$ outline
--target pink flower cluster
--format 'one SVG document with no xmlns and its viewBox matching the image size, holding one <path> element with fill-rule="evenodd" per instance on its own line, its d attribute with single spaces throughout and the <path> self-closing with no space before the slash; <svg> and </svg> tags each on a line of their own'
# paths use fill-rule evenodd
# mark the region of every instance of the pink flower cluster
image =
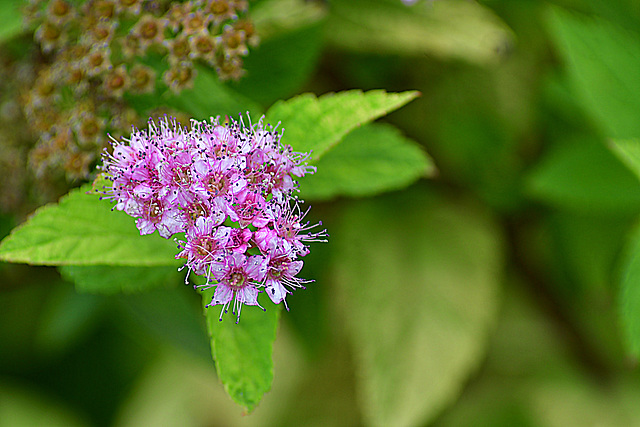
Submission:
<svg viewBox="0 0 640 427">
<path fill-rule="evenodd" d="M 303 220 L 308 210 L 301 211 L 298 199 L 292 194 L 298 189 L 294 178 L 315 172 L 315 167 L 307 165 L 309 154 L 296 153 L 280 142 L 281 132 L 261 122 L 246 127 L 242 120 L 220 123 L 218 118 L 200 122 L 192 120 L 190 130 L 165 117 L 156 123 L 150 120 L 148 130 L 136 130 L 124 141 L 112 140 L 112 154 L 105 150 L 102 168 L 113 186 L 104 189 L 105 198 L 116 202 L 115 209 L 121 210 L 134 217 L 141 234 L 151 234 L 156 230 L 167 239 L 177 233 L 184 233 L 185 241 L 178 240 L 180 251 L 175 258 L 184 259 L 188 271 L 206 277 L 206 283 L 195 287 L 204 289 L 216 286 L 212 302 L 206 306 L 222 305 L 220 321 L 231 305 L 238 321 L 242 305 L 259 305 L 257 295 L 264 289 L 274 303 L 286 305 L 285 296 L 296 288 L 303 288 L 309 281 L 296 277 L 303 265 L 301 258 L 309 252 L 308 243 L 312 241 L 326 241 L 326 230 L 312 231 L 318 224 L 311 225 Z"/>
</svg>

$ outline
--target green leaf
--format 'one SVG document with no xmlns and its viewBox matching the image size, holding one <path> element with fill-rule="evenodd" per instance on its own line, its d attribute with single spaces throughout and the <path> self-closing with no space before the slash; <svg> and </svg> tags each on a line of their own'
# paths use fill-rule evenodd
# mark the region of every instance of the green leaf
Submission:
<svg viewBox="0 0 640 427">
<path fill-rule="evenodd" d="M 107 201 L 101 201 L 96 194 L 87 194 L 91 189 L 91 183 L 80 188 L 73 190 L 57 203 L 52 203 L 40 208 L 23 224 L 14 229 L 11 234 L 0 243 L 0 260 L 4 261 L 42 265 L 75 265 L 79 266 L 92 265 L 151 266 L 163 265 L 168 266 L 176 265 L 175 255 L 177 251 L 174 243 L 156 234 L 141 236 L 135 225 L 135 220 L 122 211 L 111 211 L 112 204 Z"/>
<path fill-rule="evenodd" d="M 538 165 L 527 178 L 526 189 L 531 197 L 561 208 L 595 213 L 633 213 L 640 209 L 640 187 L 637 179 L 605 146 L 601 141 L 590 139 L 579 139 L 581 140 L 563 143 L 549 151 Z"/>
<path fill-rule="evenodd" d="M 268 105 L 280 99 L 287 98 L 299 91 L 300 87 L 308 80 L 313 71 L 321 52 L 322 40 L 322 28 L 319 23 L 312 26 L 296 29 L 261 42 L 259 46 L 251 52 L 244 61 L 245 68 L 247 72 L 237 83 L 230 83 L 231 87 L 240 93 L 264 104 Z"/>
<path fill-rule="evenodd" d="M 640 227 L 638 227 L 631 236 L 628 247 L 625 254 L 622 270 L 621 290 L 619 294 L 619 298 L 621 322 L 627 347 L 629 352 L 636 357 L 640 357 Z"/>
<path fill-rule="evenodd" d="M 22 31 L 23 19 L 22 14 L 20 9 L 23 4 L 23 1 L 13 0 L 0 0 L 0 42 L 3 42 L 17 35 Z"/>
<path fill-rule="evenodd" d="M 87 421 L 67 407 L 65 402 L 59 401 L 59 396 L 44 394 L 36 389 L 32 383 L 26 384 L 21 384 L 3 380 L 0 384 L 0 426 L 31 426 L 46 425 L 52 427 L 80 427 L 88 425 Z"/>
<path fill-rule="evenodd" d="M 610 148 L 629 169 L 640 179 L 640 139 L 632 139 L 630 140 L 612 140 L 610 144 Z"/>
<path fill-rule="evenodd" d="M 426 8 L 424 4 L 408 7 L 395 0 L 337 0 L 331 2 L 331 14 L 328 21 L 326 35 L 331 42 L 338 46 L 352 50 L 377 54 L 432 55 L 444 58 L 454 58 L 480 63 L 495 61 L 502 57 L 504 52 L 512 42 L 512 34 L 506 25 L 489 9 L 475 2 L 450 0 L 434 2 Z"/>
<path fill-rule="evenodd" d="M 285 99 L 299 92 L 300 87 L 308 80 L 320 55 L 323 39 L 323 22 L 327 12 L 318 3 L 299 0 L 266 0 L 251 7 L 251 17 L 256 27 L 256 31 L 260 36 L 260 43 L 244 60 L 245 75 L 237 82 L 230 82 L 229 86 L 241 93 L 267 106 L 280 99 Z"/>
<path fill-rule="evenodd" d="M 128 295 L 122 295 L 117 298 L 118 305 L 131 319 L 131 327 L 135 329 L 143 326 L 162 343 L 171 343 L 177 348 L 187 350 L 210 364 L 210 350 L 200 307 L 200 298 L 191 287 L 180 286 L 167 289 L 155 289 L 148 292 Z"/>
<path fill-rule="evenodd" d="M 350 132 L 336 148 L 329 152 L 317 163 L 318 171 L 310 177 L 304 177 L 300 179 L 302 198 L 315 200 L 328 199 L 337 196 L 367 196 L 405 187 L 421 177 L 435 172 L 435 167 L 432 161 L 415 142 L 404 137 L 397 128 L 386 124 L 369 124 Z"/>
<path fill-rule="evenodd" d="M 247 412 L 251 412 L 258 404 L 264 395 L 271 387 L 273 376 L 272 348 L 276 335 L 276 330 L 280 307 L 269 303 L 264 305 L 267 309 L 266 313 L 256 306 L 243 306 L 239 323 L 235 323 L 235 315 L 227 313 L 221 322 L 219 320 L 221 306 L 215 306 L 208 308 L 203 308 L 208 331 L 211 338 L 211 348 L 213 357 L 218 375 L 226 391 L 235 402 L 246 408 Z M 203 307 L 210 302 L 213 296 L 214 288 L 203 292 Z"/>
<path fill-rule="evenodd" d="M 403 426 L 426 425 L 449 403 L 456 398 L 470 374 L 483 359 L 487 335 L 498 311 L 502 260 L 499 230 L 483 210 L 470 203 L 454 202 L 426 193 L 423 188 L 417 187 L 408 191 L 353 204 L 344 217 L 338 230 L 331 235 L 336 254 L 336 284 L 340 289 L 336 298 L 344 302 L 344 322 L 351 339 L 357 370 L 358 387 L 366 424 L 374 426 Z"/>
<path fill-rule="evenodd" d="M 637 113 L 640 109 L 640 80 L 637 76 L 640 65 L 640 40 L 638 36 L 627 32 L 601 19 L 584 17 L 566 12 L 559 8 L 554 8 L 548 20 L 552 35 L 563 59 L 577 95 L 588 112 L 599 124 L 608 136 L 622 139 L 640 137 L 640 123 Z"/>
<path fill-rule="evenodd" d="M 399 93 L 388 93 L 383 90 L 375 90 L 364 92 L 356 90 L 326 94 L 318 98 L 312 94 L 305 94 L 297 96 L 286 101 L 279 101 L 268 110 L 266 116 L 269 123 L 274 124 L 280 121 L 285 131 L 283 138 L 283 142 L 292 146 L 295 151 L 304 152 L 312 151 L 312 162 L 316 162 L 345 136 L 356 128 L 374 120 L 404 105 L 417 97 L 419 93 L 415 91 L 410 91 Z"/>
<path fill-rule="evenodd" d="M 107 294 L 144 292 L 159 287 L 178 284 L 184 282 L 175 266 L 136 267 L 124 266 L 94 265 L 90 266 L 70 266 L 60 266 L 60 272 L 64 278 L 74 283 L 77 291 L 83 293 Z"/>
</svg>

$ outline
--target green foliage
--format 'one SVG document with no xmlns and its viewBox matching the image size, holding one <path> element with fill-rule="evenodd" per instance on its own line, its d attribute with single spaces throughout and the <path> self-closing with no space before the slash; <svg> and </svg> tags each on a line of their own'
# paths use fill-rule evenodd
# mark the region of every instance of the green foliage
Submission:
<svg viewBox="0 0 640 427">
<path fill-rule="evenodd" d="M 435 167 L 430 159 L 415 142 L 406 138 L 395 128 L 389 125 L 371 124 L 357 129 L 346 136 L 343 141 L 319 160 L 316 164 L 318 170 L 315 174 L 299 179 L 302 197 L 311 200 L 327 199 L 337 196 L 367 196 L 404 187 L 421 177 L 435 173 Z"/>
<path fill-rule="evenodd" d="M 157 287 L 175 284 L 180 282 L 181 277 L 175 266 L 138 267 L 124 266 L 93 265 L 89 266 L 69 266 L 60 267 L 61 274 L 68 280 L 74 283 L 78 292 L 104 294 L 131 293 L 148 291 Z"/>
<path fill-rule="evenodd" d="M 23 18 L 20 9 L 22 2 L 18 0 L 0 0 L 0 43 L 8 40 L 17 35 L 22 31 L 23 25 Z"/>
<path fill-rule="evenodd" d="M 332 242 L 337 252 L 337 284 L 344 296 L 348 309 L 344 314 L 357 364 L 360 397 L 367 425 L 420 426 L 430 420 L 459 393 L 463 378 L 476 368 L 485 346 L 485 337 L 498 311 L 501 253 L 501 242 L 494 223 L 482 210 L 472 204 L 449 201 L 439 196 L 425 195 L 420 187 L 407 192 L 357 204 L 347 212 Z M 388 221 L 400 212 L 400 222 Z"/>
<path fill-rule="evenodd" d="M 85 185 L 60 199 L 60 203 L 53 203 L 40 208 L 23 224 L 13 230 L 11 234 L 0 243 L 0 260 L 41 265 L 79 265 L 161 266 L 175 265 L 175 244 L 157 235 L 141 236 L 135 226 L 135 221 L 123 212 L 111 210 L 110 204 L 106 201 L 100 201 L 97 194 L 89 194 L 92 185 Z"/>
<path fill-rule="evenodd" d="M 482 63 L 499 59 L 503 51 L 509 47 L 512 37 L 508 28 L 493 12 L 477 3 L 458 0 L 435 2 L 429 8 L 422 5 L 407 8 L 400 1 L 390 0 L 338 0 L 331 3 L 331 13 L 327 26 L 327 35 L 330 41 L 340 47 L 358 51 L 378 53 L 413 55 L 429 54 L 444 58 L 457 58 Z"/>
<path fill-rule="evenodd" d="M 395 94 L 379 90 L 365 92 L 358 90 L 323 95 L 319 98 L 312 94 L 299 95 L 289 100 L 277 102 L 268 110 L 266 115 L 268 122 L 273 123 L 282 122 L 285 133 L 283 137 L 283 143 L 291 145 L 295 151 L 304 152 L 312 151 L 311 162 L 316 162 L 345 136 L 359 126 L 374 120 L 404 105 L 418 96 L 419 92 L 411 91 Z"/>
<path fill-rule="evenodd" d="M 543 158 L 528 178 L 527 187 L 531 195 L 552 205 L 567 209 L 597 212 L 611 212 L 632 213 L 640 210 L 640 187 L 637 179 L 605 146 L 601 141 L 592 139 L 579 139 L 575 141 L 566 142 L 555 148 Z"/>
<path fill-rule="evenodd" d="M 611 141 L 610 147 L 613 151 L 632 172 L 640 179 L 640 139 L 633 139 L 631 140 L 615 140 Z"/>
<path fill-rule="evenodd" d="M 149 111 L 159 106 L 164 105 L 186 113 L 199 120 L 204 120 L 212 117 L 229 115 L 236 116 L 249 112 L 255 115 L 262 113 L 262 108 L 253 100 L 236 92 L 233 88 L 227 86 L 219 81 L 213 70 L 202 66 L 196 66 L 196 76 L 191 89 L 184 89 L 177 95 L 168 90 L 162 93 L 158 92 L 152 94 L 138 95 L 127 95 L 126 98 L 134 108 L 141 113 Z M 167 67 L 156 57 L 155 60 L 148 59 L 149 65 L 155 68 L 159 74 Z M 189 123 L 183 123 L 185 127 Z"/>
<path fill-rule="evenodd" d="M 81 419 L 68 408 L 62 405 L 57 401 L 42 393 L 14 384 L 2 382 L 0 385 L 0 425 L 7 426 L 24 426 L 47 425 L 53 427 L 80 427 L 86 425 L 84 420 Z"/>
<path fill-rule="evenodd" d="M 625 338 L 629 351 L 636 357 L 640 357 L 640 228 L 636 228 L 630 239 L 622 267 L 622 276 L 620 293 L 619 298 L 622 323 Z"/>
<path fill-rule="evenodd" d="M 188 113 L 195 119 L 204 120 L 210 117 L 230 115 L 236 117 L 241 114 L 250 113 L 255 116 L 261 112 L 261 107 L 254 101 L 239 94 L 219 81 L 213 71 L 201 66 L 196 68 L 197 73 L 193 89 L 183 89 L 178 96 L 168 92 L 161 100 L 169 106 Z"/>
<path fill-rule="evenodd" d="M 640 137 L 640 123 L 636 113 L 640 108 L 640 81 L 637 77 L 637 71 L 640 67 L 640 42 L 637 37 L 602 19 L 580 16 L 557 8 L 550 14 L 549 25 L 557 45 L 563 57 L 577 95 L 585 109 L 596 119 L 607 136 L 621 139 Z"/>
<path fill-rule="evenodd" d="M 251 13 L 261 38 L 260 45 L 244 61 L 246 76 L 230 86 L 240 93 L 265 105 L 269 105 L 278 100 L 287 98 L 295 94 L 297 90 L 309 77 L 320 56 L 323 39 L 323 24 L 326 13 L 314 2 L 301 2 L 294 0 L 269 0 L 258 3 Z M 281 12 L 287 10 L 286 14 Z"/>
<path fill-rule="evenodd" d="M 263 312 L 256 307 L 245 306 L 242 312 L 241 322 L 234 323 L 236 314 L 232 312 L 226 313 L 224 321 L 220 321 L 220 307 L 205 308 L 206 304 L 210 303 L 213 296 L 213 288 L 204 292 L 202 296 L 203 308 L 206 319 L 207 329 L 211 338 L 211 348 L 218 375 L 230 397 L 236 402 L 246 408 L 247 412 L 253 411 L 264 395 L 270 389 L 273 378 L 273 367 L 272 354 L 280 308 L 270 303 L 266 305 L 267 311 Z M 266 298 L 261 298 L 264 305 Z"/>
</svg>

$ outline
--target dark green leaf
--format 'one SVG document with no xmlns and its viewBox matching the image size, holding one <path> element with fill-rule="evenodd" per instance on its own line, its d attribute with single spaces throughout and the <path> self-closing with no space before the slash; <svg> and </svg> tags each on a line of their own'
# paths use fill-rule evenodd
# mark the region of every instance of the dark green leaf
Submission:
<svg viewBox="0 0 640 427">
<path fill-rule="evenodd" d="M 276 330 L 280 307 L 269 303 L 265 305 L 263 300 L 262 304 L 267 308 L 266 313 L 256 306 L 243 306 L 239 323 L 236 324 L 236 316 L 230 312 L 225 315 L 223 321 L 219 321 L 221 306 L 215 306 L 204 309 L 208 331 L 211 338 L 211 348 L 218 375 L 230 397 L 236 402 L 246 408 L 247 412 L 251 412 L 258 404 L 264 395 L 271 387 L 273 376 L 272 348 L 276 335 Z M 214 288 L 203 292 L 203 307 L 210 302 L 213 296 Z"/>
<path fill-rule="evenodd" d="M 267 119 L 272 125 L 280 121 L 285 131 L 283 138 L 283 142 L 292 146 L 295 151 L 304 152 L 312 151 L 312 162 L 316 162 L 345 136 L 356 128 L 374 120 L 404 105 L 417 97 L 419 93 L 415 91 L 409 91 L 401 93 L 388 93 L 382 90 L 374 90 L 364 93 L 358 89 L 344 92 L 326 94 L 318 98 L 312 94 L 304 94 L 285 101 L 276 102 L 267 112 Z"/>
<path fill-rule="evenodd" d="M 637 73 L 640 68 L 640 39 L 601 19 L 574 15 L 556 7 L 549 19 L 551 33 L 563 58 L 577 94 L 588 112 L 595 118 L 608 136 L 619 138 L 629 138 L 640 137 L 640 123 L 637 113 L 640 109 L 640 80 Z"/>
<path fill-rule="evenodd" d="M 93 265 L 91 266 L 64 266 L 60 267 L 61 274 L 68 280 L 74 283 L 77 291 L 84 293 L 112 294 L 121 293 L 131 293 L 144 292 L 159 287 L 178 284 L 183 282 L 182 275 L 178 273 L 177 268 L 173 266 L 140 267 Z"/>
<path fill-rule="evenodd" d="M 323 40 L 322 23 L 327 13 L 315 2 L 304 2 L 297 0 L 268 0 L 256 4 L 251 10 L 251 17 L 255 24 L 257 33 L 260 37 L 260 43 L 244 60 L 244 67 L 247 72 L 238 82 L 228 84 L 240 93 L 267 106 L 280 99 L 285 99 L 298 92 L 300 87 L 309 78 L 320 55 Z"/>
<path fill-rule="evenodd" d="M 404 426 L 425 425 L 447 404 L 456 398 L 468 376 L 482 361 L 489 327 L 495 319 L 499 305 L 501 253 L 500 235 L 494 223 L 483 210 L 470 203 L 452 202 L 440 197 L 426 195 L 421 187 L 413 190 L 354 204 L 343 219 L 342 226 L 331 235 L 336 254 L 337 284 L 341 294 L 335 299 L 344 299 L 345 326 L 350 333 L 357 369 L 362 410 L 368 425 L 381 426 Z"/>
<path fill-rule="evenodd" d="M 141 325 L 145 327 L 163 343 L 168 342 L 181 349 L 185 349 L 209 362 L 210 362 L 210 350 L 200 308 L 199 297 L 192 288 L 184 288 L 179 281 L 177 288 L 175 282 L 173 288 L 167 289 L 155 289 L 148 292 L 128 295 L 121 295 L 117 300 L 120 306 L 132 319 L 132 328 L 137 328 Z"/>
<path fill-rule="evenodd" d="M 346 136 L 341 143 L 316 163 L 318 171 L 311 176 L 300 179 L 302 197 L 306 199 L 327 199 L 337 196 L 366 196 L 405 187 L 421 177 L 431 174 L 436 170 L 433 162 L 415 142 L 406 138 L 393 126 L 382 124 L 369 124 L 355 130 Z"/>
<path fill-rule="evenodd" d="M 0 243 L 0 260 L 41 265 L 78 265 L 169 266 L 176 265 L 175 255 L 177 251 L 174 243 L 156 234 L 141 236 L 135 225 L 135 220 L 122 211 L 111 211 L 111 204 L 107 201 L 100 201 L 97 194 L 88 194 L 92 186 L 88 184 L 59 199 L 59 203 L 52 203 L 40 208 L 23 224 L 14 229 L 11 234 Z"/>
</svg>

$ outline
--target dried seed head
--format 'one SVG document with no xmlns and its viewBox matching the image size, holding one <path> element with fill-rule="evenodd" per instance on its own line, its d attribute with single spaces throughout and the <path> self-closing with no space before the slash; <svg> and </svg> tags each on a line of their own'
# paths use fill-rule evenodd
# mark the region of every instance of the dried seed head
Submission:
<svg viewBox="0 0 640 427">
<path fill-rule="evenodd" d="M 156 74 L 152 68 L 139 64 L 135 64 L 132 68 L 129 76 L 131 81 L 130 84 L 130 89 L 135 93 L 150 93 L 154 91 Z"/>
<path fill-rule="evenodd" d="M 43 52 L 48 53 L 52 52 L 61 48 L 64 46 L 68 38 L 67 33 L 59 26 L 49 21 L 45 21 L 36 29 L 34 36 L 35 40 L 39 43 Z"/>
<path fill-rule="evenodd" d="M 129 86 L 130 82 L 125 66 L 122 64 L 117 67 L 111 70 L 104 76 L 103 87 L 104 90 L 107 95 L 116 98 L 121 98 L 124 92 Z"/>
<path fill-rule="evenodd" d="M 182 62 L 184 63 L 177 64 L 168 69 L 163 75 L 163 79 L 165 83 L 175 94 L 186 88 L 192 88 L 194 79 L 196 75 L 196 72 L 190 63 Z"/>
<path fill-rule="evenodd" d="M 216 39 L 207 32 L 203 31 L 189 37 L 189 42 L 191 50 L 190 57 L 194 59 L 200 58 L 209 61 L 213 59 L 215 55 L 216 49 Z"/>
</svg>

